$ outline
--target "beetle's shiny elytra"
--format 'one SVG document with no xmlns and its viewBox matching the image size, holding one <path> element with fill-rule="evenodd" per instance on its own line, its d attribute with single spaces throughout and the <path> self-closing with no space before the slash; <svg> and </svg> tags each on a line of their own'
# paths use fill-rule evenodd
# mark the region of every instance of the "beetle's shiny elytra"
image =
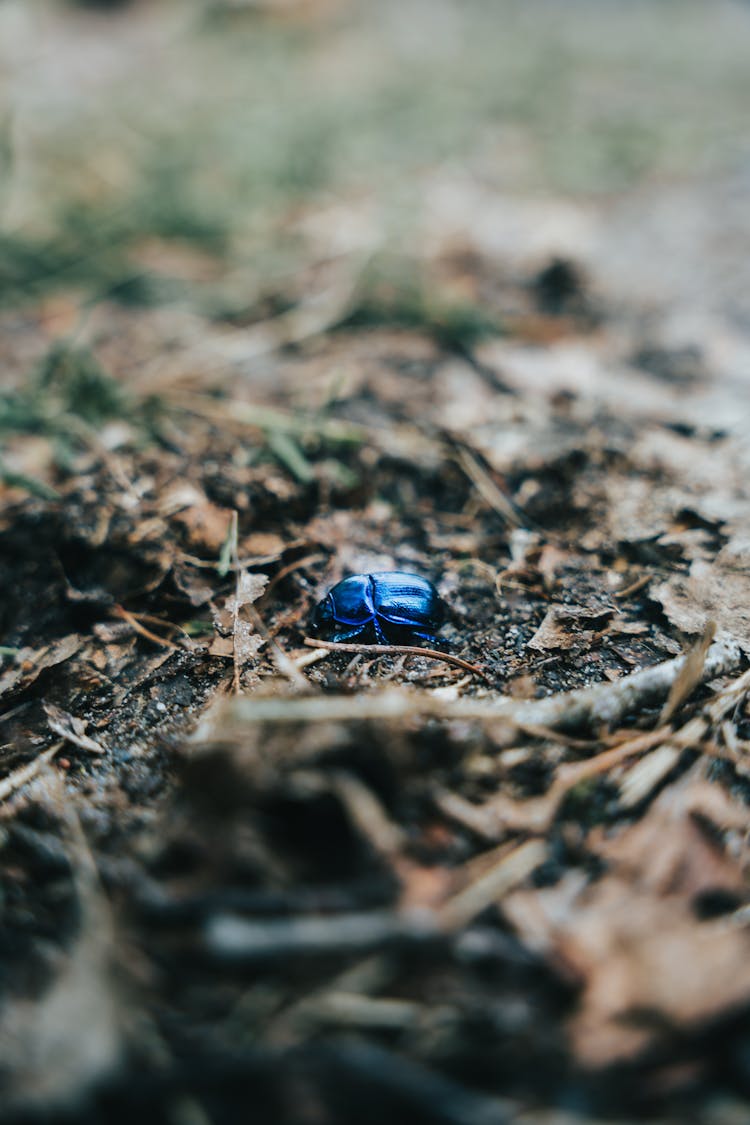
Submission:
<svg viewBox="0 0 750 1125">
<path fill-rule="evenodd" d="M 434 586 L 426 578 L 407 572 L 395 571 L 353 575 L 337 583 L 315 609 L 311 624 L 314 631 L 338 643 L 359 637 L 369 639 L 372 635 L 379 644 L 404 642 L 416 637 L 432 641 L 444 618 L 444 606 Z"/>
</svg>

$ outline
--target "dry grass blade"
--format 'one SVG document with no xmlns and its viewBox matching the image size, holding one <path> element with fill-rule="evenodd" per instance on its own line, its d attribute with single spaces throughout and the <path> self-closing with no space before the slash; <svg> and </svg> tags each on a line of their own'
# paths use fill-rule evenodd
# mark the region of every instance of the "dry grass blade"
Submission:
<svg viewBox="0 0 750 1125">
<path fill-rule="evenodd" d="M 455 445 L 455 454 L 457 461 L 486 503 L 508 524 L 513 527 L 522 528 L 524 524 L 515 508 L 488 473 L 481 465 L 475 456 L 463 445 Z"/>
<path fill-rule="evenodd" d="M 64 741 L 61 740 L 40 754 L 30 762 L 14 771 L 0 781 L 0 802 L 5 800 L 19 790 L 30 781 L 34 779 L 54 757 L 64 745 Z"/>
<path fill-rule="evenodd" d="M 273 576 L 270 580 L 261 600 L 265 601 L 281 581 L 296 571 L 309 567 L 321 562 L 325 561 L 325 556 L 320 553 L 312 553 L 304 556 L 295 560 L 280 568 Z"/>
<path fill-rule="evenodd" d="M 169 394 L 169 403 L 187 412 L 224 425 L 255 430 L 264 435 L 267 431 L 284 432 L 300 436 L 314 433 L 330 442 L 348 445 L 361 443 L 372 439 L 375 430 L 360 425 L 332 418 L 316 418 L 273 407 L 237 400 L 217 400 L 209 395 L 182 393 Z"/>
<path fill-rule="evenodd" d="M 671 727 L 662 727 L 657 730 L 634 737 L 591 758 L 561 765 L 548 792 L 542 796 L 519 800 L 500 794 L 481 805 L 474 805 L 455 794 L 447 792 L 438 795 L 437 802 L 443 812 L 488 840 L 502 839 L 508 831 L 521 831 L 538 834 L 548 831 L 567 794 L 580 783 L 609 771 L 631 758 L 660 746 L 671 733 Z"/>
<path fill-rule="evenodd" d="M 304 653 L 296 658 L 294 662 L 296 668 L 300 671 L 305 668 L 313 665 L 329 658 L 330 654 L 329 650 L 317 646 L 315 650 Z"/>
<path fill-rule="evenodd" d="M 649 574 L 641 576 L 622 589 L 614 591 L 614 595 L 618 601 L 626 600 L 649 585 L 653 577 Z"/>
<path fill-rule="evenodd" d="M 297 665 L 284 651 L 267 630 L 257 610 L 253 605 L 248 605 L 247 611 L 257 631 L 266 641 L 277 669 L 297 690 L 308 692 L 311 686 L 309 682 L 300 671 Z"/>
<path fill-rule="evenodd" d="M 713 724 L 717 724 L 742 703 L 750 691 L 750 670 L 748 670 L 719 692 L 714 699 L 710 701 L 704 709 L 704 713 Z"/>
<path fill-rule="evenodd" d="M 528 877 L 546 858 L 546 846 L 539 839 L 526 842 L 509 852 L 503 850 L 498 860 L 461 891 L 445 903 L 439 913 L 440 925 L 449 930 L 461 929 L 487 907 L 499 901 L 508 891 Z"/>
<path fill-rule="evenodd" d="M 377 852 L 387 858 L 396 856 L 404 845 L 406 837 L 401 827 L 392 820 L 381 803 L 369 787 L 353 774 L 339 770 L 333 777 L 333 787 L 340 797 L 352 820 Z"/>
<path fill-rule="evenodd" d="M 633 808 L 653 792 L 679 761 L 681 753 L 680 747 L 672 743 L 665 743 L 630 768 L 626 773 L 619 786 L 619 802 L 623 809 Z"/>
<path fill-rule="evenodd" d="M 716 623 L 712 621 L 707 624 L 700 639 L 686 654 L 685 660 L 679 674 L 672 685 L 666 702 L 662 710 L 659 721 L 660 725 L 667 723 L 702 680 L 704 667 L 707 655 L 716 633 Z"/>
<path fill-rule="evenodd" d="M 563 764 L 560 768 L 553 789 L 557 797 L 561 797 L 580 782 L 609 771 L 629 758 L 653 749 L 668 738 L 672 732 L 672 727 L 666 726 L 630 739 L 589 759 L 580 762 Z"/>
</svg>

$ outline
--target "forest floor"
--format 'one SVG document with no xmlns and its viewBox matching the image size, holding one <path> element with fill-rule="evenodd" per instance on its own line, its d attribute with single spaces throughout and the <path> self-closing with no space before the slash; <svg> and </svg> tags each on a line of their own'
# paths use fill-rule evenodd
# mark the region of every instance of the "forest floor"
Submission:
<svg viewBox="0 0 750 1125">
<path fill-rule="evenodd" d="M 606 1120 L 742 1125 L 750 1116 L 750 961 L 747 824 L 750 799 L 750 263 L 748 107 L 750 10 L 736 3 L 546 3 L 140 3 L 124 5 L 0 4 L 2 214 L 0 272 L 0 1119 L 12 1121 L 374 1124 L 386 1121 L 584 1125 Z M 394 568 L 434 580 L 448 611 L 435 646 L 471 668 L 404 652 L 336 651 L 308 641 L 313 606 L 345 574 Z"/>
</svg>

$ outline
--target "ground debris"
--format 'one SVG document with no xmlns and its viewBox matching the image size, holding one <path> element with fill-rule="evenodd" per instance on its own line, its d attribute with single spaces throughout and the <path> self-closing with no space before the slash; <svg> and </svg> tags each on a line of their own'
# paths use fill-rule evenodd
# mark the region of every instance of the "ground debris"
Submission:
<svg viewBox="0 0 750 1125">
<path fill-rule="evenodd" d="M 723 1019 L 729 1020 L 750 1003 L 750 976 L 747 971 L 748 937 L 745 926 L 732 924 L 731 911 L 741 907 L 750 892 L 743 865 L 727 846 L 734 832 L 746 827 L 746 813 L 695 773 L 663 793 L 640 822 L 610 837 L 597 828 L 590 836 L 591 851 L 606 861 L 606 875 L 591 883 L 573 873 L 554 888 L 519 892 L 508 897 L 503 909 L 520 934 L 583 984 L 580 1005 L 570 1024 L 574 1047 L 583 1066 L 600 1067 L 620 1063 Z"/>
<path fill-rule="evenodd" d="M 24 1120 L 306 1123 L 380 1125 L 384 1120 L 452 1123 L 743 1122 L 748 1118 L 750 697 L 748 357 L 746 171 L 724 169 L 745 144 L 748 25 L 740 6 L 684 6 L 677 45 L 670 15 L 618 2 L 476 6 L 435 0 L 424 38 L 425 5 L 233 0 L 200 5 L 36 2 L 0 6 L 0 67 L 11 107 L 0 133 L 4 184 L 0 265 L 0 1104 Z M 337 644 L 307 637 L 313 607 L 347 573 L 413 570 L 435 582 L 448 610 L 434 647 Z"/>
</svg>

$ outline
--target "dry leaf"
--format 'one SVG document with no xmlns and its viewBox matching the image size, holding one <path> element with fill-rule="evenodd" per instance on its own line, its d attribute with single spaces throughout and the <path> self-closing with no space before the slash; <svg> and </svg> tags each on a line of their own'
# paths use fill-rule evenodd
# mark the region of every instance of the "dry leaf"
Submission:
<svg viewBox="0 0 750 1125">
<path fill-rule="evenodd" d="M 230 596 L 225 603 L 225 608 L 232 613 L 246 605 L 252 604 L 258 600 L 264 592 L 269 580 L 268 575 L 250 572 L 242 570 L 238 577 L 236 593 Z"/>
<path fill-rule="evenodd" d="M 614 614 L 614 610 L 610 608 L 589 609 L 584 607 L 563 605 L 551 605 L 541 624 L 527 646 L 534 651 L 544 652 L 559 649 L 568 649 L 577 644 L 589 643 L 596 634 Z"/>
<path fill-rule="evenodd" d="M 211 656 L 222 657 L 232 659 L 234 654 L 234 641 L 232 636 L 224 637 L 217 634 L 212 640 L 209 646 L 208 651 Z"/>
<path fill-rule="evenodd" d="M 15 658 L 15 664 L 6 670 L 0 677 L 0 697 L 6 693 L 16 690 L 24 690 L 34 682 L 44 669 L 63 663 L 78 652 L 83 645 L 83 638 L 75 634 L 69 634 L 38 650 L 22 649 Z"/>
<path fill-rule="evenodd" d="M 750 1002 L 750 935 L 722 919 L 701 922 L 695 909 L 697 897 L 715 889 L 741 897 L 747 890 L 740 864 L 724 852 L 716 834 L 707 830 L 701 818 L 713 820 L 717 828 L 736 825 L 739 811 L 731 801 L 715 799 L 714 786 L 692 779 L 677 790 L 666 790 L 643 820 L 608 841 L 600 831 L 591 835 L 593 849 L 609 864 L 609 874 L 585 887 L 573 872 L 553 888 L 521 891 L 507 897 L 504 911 L 522 937 L 582 987 L 579 1004 L 569 1026 L 574 1051 L 583 1066 L 597 1067 L 625 1061 L 669 1038 L 671 1032 L 694 1032 Z"/>
<path fill-rule="evenodd" d="M 241 539 L 238 546 L 240 557 L 245 560 L 254 559 L 262 560 L 262 565 L 278 560 L 289 545 L 278 533 L 267 531 L 258 531 L 250 534 Z"/>
<path fill-rule="evenodd" d="M 186 564 L 177 563 L 173 569 L 172 576 L 174 582 L 178 589 L 186 595 L 191 605 L 195 607 L 206 605 L 212 598 L 214 594 L 214 588 L 207 579 L 206 573 Z"/>
<path fill-rule="evenodd" d="M 94 754 L 102 754 L 106 752 L 104 747 L 86 734 L 86 723 L 53 704 L 45 702 L 44 707 L 50 729 L 64 739 Z"/>
<path fill-rule="evenodd" d="M 203 550 L 211 554 L 218 554 L 227 537 L 231 518 L 231 512 L 205 499 L 200 503 L 191 505 L 174 516 L 174 520 L 181 525 L 185 532 L 188 543 L 194 548 Z"/>
<path fill-rule="evenodd" d="M 724 547 L 712 563 L 699 558 L 692 562 L 688 576 L 677 575 L 651 589 L 651 596 L 661 604 L 670 622 L 685 633 L 691 635 L 701 633 L 709 620 L 716 620 L 718 631 L 733 635 L 746 652 L 750 652 L 750 541 L 734 539 Z"/>
<path fill-rule="evenodd" d="M 577 921 L 575 931 L 563 934 L 559 949 L 561 956 L 576 965 L 586 981 L 581 1007 L 570 1026 L 574 1050 L 585 1066 L 601 1066 L 631 1058 L 666 1035 L 671 1026 L 684 1035 L 734 1012 L 750 1001 L 750 938 L 746 932 L 717 921 L 699 923 L 680 898 L 635 896 L 629 883 L 615 878 L 605 880 L 589 900 L 576 903 Z"/>
<path fill-rule="evenodd" d="M 251 623 L 240 616 L 237 621 L 234 633 L 234 650 L 240 667 L 254 660 L 266 640 L 256 631 Z"/>
</svg>

